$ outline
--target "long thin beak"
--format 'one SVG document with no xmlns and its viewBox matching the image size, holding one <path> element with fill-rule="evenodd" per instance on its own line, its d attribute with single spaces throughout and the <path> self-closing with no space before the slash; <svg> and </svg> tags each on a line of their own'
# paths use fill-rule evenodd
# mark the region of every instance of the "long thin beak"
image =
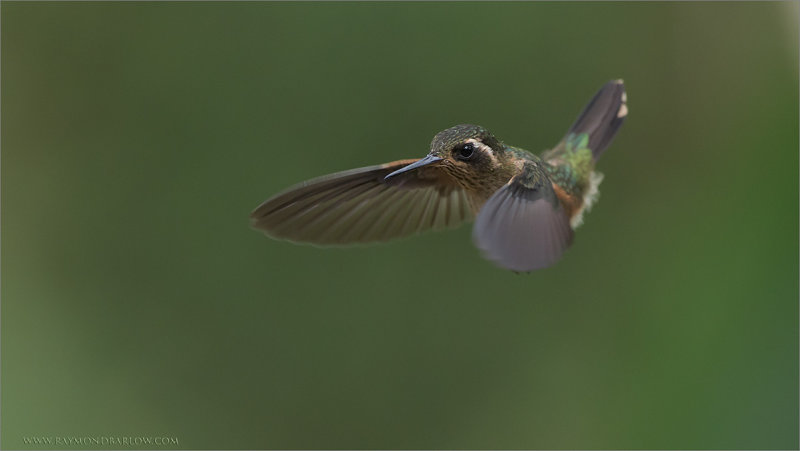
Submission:
<svg viewBox="0 0 800 451">
<path fill-rule="evenodd" d="M 437 162 L 442 160 L 442 158 L 430 155 L 427 155 L 426 157 L 404 167 L 389 174 L 385 176 L 385 180 L 397 175 L 405 172 L 411 170 L 433 163 Z"/>
</svg>

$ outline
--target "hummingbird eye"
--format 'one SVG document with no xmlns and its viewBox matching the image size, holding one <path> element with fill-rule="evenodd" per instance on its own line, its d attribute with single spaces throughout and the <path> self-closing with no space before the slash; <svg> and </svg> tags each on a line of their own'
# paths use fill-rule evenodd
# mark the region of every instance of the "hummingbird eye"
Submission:
<svg viewBox="0 0 800 451">
<path fill-rule="evenodd" d="M 456 157 L 462 160 L 468 160 L 473 156 L 475 148 L 473 143 L 465 143 L 455 148 L 454 151 Z"/>
</svg>

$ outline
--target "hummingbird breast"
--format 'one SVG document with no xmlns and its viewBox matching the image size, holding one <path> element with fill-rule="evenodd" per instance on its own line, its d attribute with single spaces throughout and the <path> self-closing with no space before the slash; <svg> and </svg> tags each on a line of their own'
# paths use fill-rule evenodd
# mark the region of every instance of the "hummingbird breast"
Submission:
<svg viewBox="0 0 800 451">
<path fill-rule="evenodd" d="M 476 213 L 491 196 L 511 179 L 515 174 L 511 171 L 507 171 L 500 167 L 481 167 L 460 165 L 447 162 L 441 168 L 467 193 L 471 201 L 473 208 Z"/>
</svg>

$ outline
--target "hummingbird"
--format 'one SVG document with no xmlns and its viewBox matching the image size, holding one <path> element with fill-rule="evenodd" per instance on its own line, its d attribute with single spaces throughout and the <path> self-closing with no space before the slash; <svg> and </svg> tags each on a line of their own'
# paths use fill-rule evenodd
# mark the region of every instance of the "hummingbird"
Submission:
<svg viewBox="0 0 800 451">
<path fill-rule="evenodd" d="M 468 124 L 455 125 L 436 134 L 425 157 L 418 159 L 407 159 L 344 171 L 308 180 L 278 193 L 261 204 L 250 215 L 252 227 L 274 238 L 318 245 L 342 245 L 385 241 L 429 230 L 452 228 L 473 219 L 472 240 L 486 258 L 499 266 L 517 272 L 527 272 L 554 265 L 571 244 L 574 232 L 598 197 L 598 187 L 604 176 L 594 170 L 597 160 L 609 145 L 627 116 L 626 93 L 622 79 L 607 82 L 587 104 L 559 143 L 539 156 L 521 148 L 507 145 L 482 126 Z"/>
</svg>

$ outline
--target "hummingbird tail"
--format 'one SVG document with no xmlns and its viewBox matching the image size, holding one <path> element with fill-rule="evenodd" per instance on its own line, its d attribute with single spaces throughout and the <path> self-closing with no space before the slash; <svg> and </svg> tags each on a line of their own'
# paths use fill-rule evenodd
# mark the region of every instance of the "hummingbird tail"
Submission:
<svg viewBox="0 0 800 451">
<path fill-rule="evenodd" d="M 608 146 L 626 118 L 628 110 L 626 104 L 627 100 L 623 80 L 619 79 L 610 81 L 600 89 L 586 106 L 567 133 L 567 137 L 584 133 L 588 136 L 588 147 L 592 150 L 593 158 L 596 161 Z"/>
</svg>

